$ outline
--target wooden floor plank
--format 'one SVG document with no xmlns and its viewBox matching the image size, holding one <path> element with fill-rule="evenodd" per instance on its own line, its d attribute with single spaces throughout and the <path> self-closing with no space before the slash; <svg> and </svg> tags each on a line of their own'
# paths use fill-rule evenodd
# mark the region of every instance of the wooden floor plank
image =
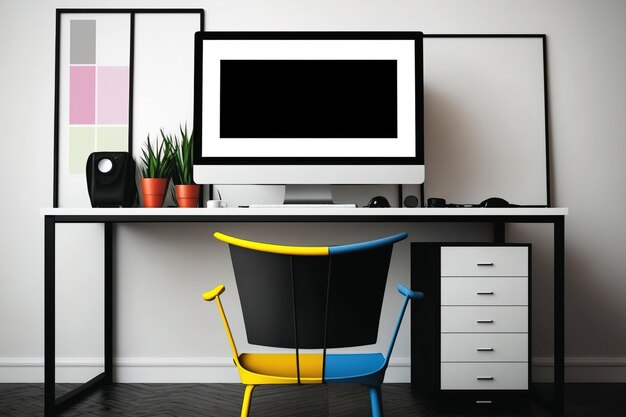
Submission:
<svg viewBox="0 0 626 417">
<path fill-rule="evenodd" d="M 239 417 L 243 386 L 239 384 L 113 384 L 95 392 L 80 402 L 62 413 L 62 417 L 110 417 L 132 416 L 169 417 Z M 300 417 L 317 416 L 340 417 L 361 417 L 370 415 L 368 390 L 360 385 L 330 385 L 280 386 L 262 386 L 255 389 L 252 402 L 250 417 Z M 566 388 L 566 416 L 571 417 L 593 416 L 612 417 L 626 417 L 626 384 L 568 384 Z M 385 417 L 462 417 L 467 414 L 445 413 L 437 410 L 429 400 L 420 396 L 407 384 L 384 384 L 382 389 Z M 0 384 L 0 417 L 30 417 L 43 415 L 43 384 Z M 532 404 L 531 409 L 498 415 L 502 417 L 550 417 L 549 413 L 539 405 Z M 57 388 L 58 395 L 72 388 L 70 384 L 59 384 Z"/>
</svg>

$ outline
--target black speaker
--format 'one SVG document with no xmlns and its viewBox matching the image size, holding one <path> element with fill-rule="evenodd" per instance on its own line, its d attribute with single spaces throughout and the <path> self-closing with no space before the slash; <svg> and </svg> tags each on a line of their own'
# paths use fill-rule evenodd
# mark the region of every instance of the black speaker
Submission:
<svg viewBox="0 0 626 417">
<path fill-rule="evenodd" d="M 135 163 L 129 152 L 95 152 L 90 154 L 87 161 L 86 168 L 87 187 L 91 202 L 92 207 L 129 207 L 133 206 L 137 198 L 137 189 L 135 179 Z"/>
</svg>

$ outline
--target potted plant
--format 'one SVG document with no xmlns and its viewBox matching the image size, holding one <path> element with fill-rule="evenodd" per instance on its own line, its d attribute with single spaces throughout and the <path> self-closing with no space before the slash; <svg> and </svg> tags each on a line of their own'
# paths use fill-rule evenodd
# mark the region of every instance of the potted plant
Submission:
<svg viewBox="0 0 626 417">
<path fill-rule="evenodd" d="M 141 159 L 142 164 L 141 171 L 142 176 L 141 183 L 142 193 L 145 207 L 162 207 L 172 169 L 174 162 L 174 151 L 170 142 L 165 138 L 161 132 L 163 137 L 160 144 L 157 137 L 155 149 L 152 145 L 148 134 L 145 146 L 142 150 L 143 155 Z"/>
<path fill-rule="evenodd" d="M 190 208 L 194 208 L 198 206 L 198 200 L 200 193 L 200 185 L 194 183 L 193 178 L 193 141 L 194 139 L 193 130 L 190 134 L 187 129 L 187 125 L 183 126 L 179 126 L 180 134 L 180 138 L 175 142 L 176 138 L 172 136 L 167 136 L 167 140 L 174 151 L 174 156 L 173 179 L 175 186 L 175 193 L 177 202 L 179 207 Z"/>
</svg>

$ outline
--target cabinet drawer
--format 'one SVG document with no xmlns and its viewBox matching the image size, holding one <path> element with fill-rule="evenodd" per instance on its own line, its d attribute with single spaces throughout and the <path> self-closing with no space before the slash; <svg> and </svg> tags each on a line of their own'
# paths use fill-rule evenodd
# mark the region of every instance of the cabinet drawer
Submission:
<svg viewBox="0 0 626 417">
<path fill-rule="evenodd" d="M 526 333 L 514 334 L 465 334 L 447 333 L 441 335 L 441 362 L 528 362 L 528 336 Z"/>
<path fill-rule="evenodd" d="M 441 247 L 441 276 L 528 276 L 528 248 L 524 246 L 505 246 L 501 247 L 491 246 L 479 246 L 475 247 Z"/>
<path fill-rule="evenodd" d="M 437 406 L 444 412 L 450 414 L 468 416 L 490 416 L 495 414 L 500 415 L 530 415 L 529 404 L 529 390 L 440 390 L 437 396 L 438 403 Z"/>
<path fill-rule="evenodd" d="M 528 389 L 528 363 L 441 363 L 441 389 L 468 390 L 500 390 L 505 389 L 514 390 Z"/>
<path fill-rule="evenodd" d="M 480 333 L 501 332 L 528 332 L 528 307 L 524 306 L 443 306 L 441 309 L 441 332 L 465 332 L 469 333 L 476 332 Z"/>
<path fill-rule="evenodd" d="M 465 277 L 447 277 L 441 279 L 441 305 L 528 305 L 528 279 L 525 277 L 491 277 L 487 278 L 479 277 L 473 277 L 469 278 Z"/>
</svg>

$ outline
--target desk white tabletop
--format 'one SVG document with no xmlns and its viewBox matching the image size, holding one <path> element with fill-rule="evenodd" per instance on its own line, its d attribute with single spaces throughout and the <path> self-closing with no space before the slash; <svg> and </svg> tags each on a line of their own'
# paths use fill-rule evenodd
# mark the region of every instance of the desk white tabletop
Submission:
<svg viewBox="0 0 626 417">
<path fill-rule="evenodd" d="M 153 216 L 158 217 L 171 216 L 175 217 L 184 216 L 319 216 L 369 216 L 460 216 L 563 216 L 568 215 L 568 208 L 539 208 L 521 207 L 499 208 L 344 208 L 300 208 L 279 207 L 281 208 L 41 208 L 41 214 L 45 216 L 108 216 L 112 217 L 121 216 Z"/>
</svg>

